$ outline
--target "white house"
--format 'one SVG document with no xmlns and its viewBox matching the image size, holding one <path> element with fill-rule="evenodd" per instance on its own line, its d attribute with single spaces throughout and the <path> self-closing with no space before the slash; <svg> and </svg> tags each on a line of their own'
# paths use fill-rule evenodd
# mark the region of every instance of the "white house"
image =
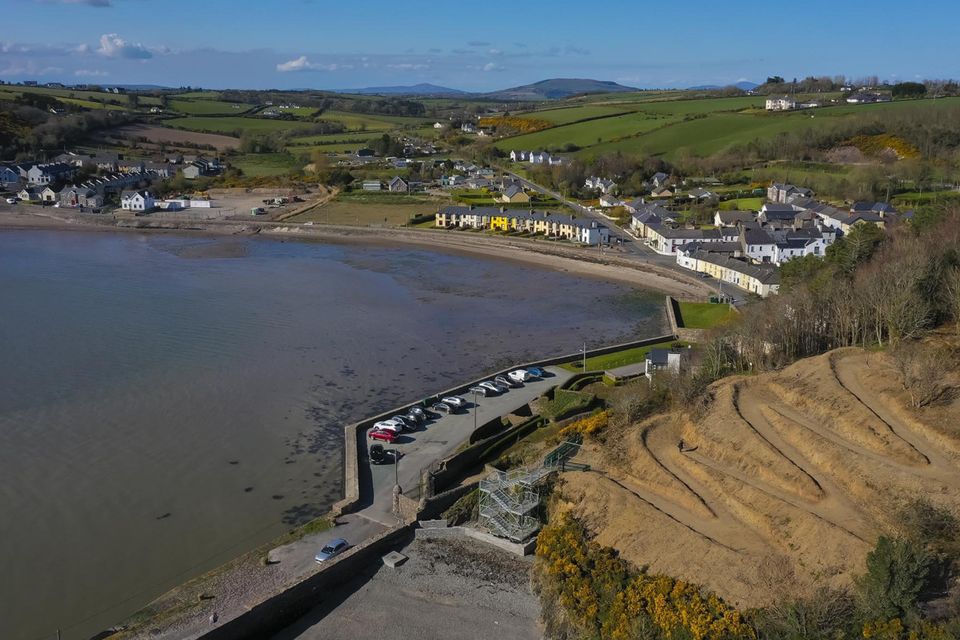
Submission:
<svg viewBox="0 0 960 640">
<path fill-rule="evenodd" d="M 773 97 L 767 98 L 766 103 L 766 110 L 771 111 L 785 111 L 797 109 L 797 101 L 787 96 L 777 96 Z"/>
<path fill-rule="evenodd" d="M 654 373 L 658 371 L 665 371 L 676 374 L 680 373 L 682 362 L 683 352 L 671 349 L 654 348 L 649 350 L 646 356 L 645 363 L 645 370 L 644 374 L 648 379 L 652 379 Z"/>
<path fill-rule="evenodd" d="M 599 197 L 599 203 L 602 208 L 610 208 L 620 206 L 622 203 L 619 198 L 613 195 L 605 194 Z"/>
<path fill-rule="evenodd" d="M 528 160 L 528 153 L 524 151 L 514 151 L 516 150 L 510 152 L 510 158 L 512 162 L 523 162 Z"/>
<path fill-rule="evenodd" d="M 144 212 L 153 210 L 156 206 L 156 201 L 148 191 L 130 191 L 122 193 L 121 200 L 121 209 L 127 211 Z"/>
<path fill-rule="evenodd" d="M 742 228 L 740 235 L 741 250 L 743 254 L 753 261 L 760 263 L 773 263 L 777 250 L 777 243 L 764 229 L 755 229 Z"/>
<path fill-rule="evenodd" d="M 60 181 L 64 181 L 72 178 L 75 172 L 75 167 L 65 163 L 52 163 L 48 164 L 40 164 L 32 166 L 27 172 L 26 176 L 29 184 L 34 185 L 48 185 Z"/>
<path fill-rule="evenodd" d="M 648 243 L 656 252 L 662 255 L 675 256 L 679 247 L 692 241 L 707 242 L 720 242 L 724 239 L 722 235 L 717 229 L 697 229 L 677 228 L 664 224 L 648 224 L 646 228 Z"/>
<path fill-rule="evenodd" d="M 549 162 L 550 158 L 550 154 L 545 152 L 539 151 L 537 152 L 531 152 L 528 159 L 529 163 L 534 164 L 545 164 Z"/>
</svg>

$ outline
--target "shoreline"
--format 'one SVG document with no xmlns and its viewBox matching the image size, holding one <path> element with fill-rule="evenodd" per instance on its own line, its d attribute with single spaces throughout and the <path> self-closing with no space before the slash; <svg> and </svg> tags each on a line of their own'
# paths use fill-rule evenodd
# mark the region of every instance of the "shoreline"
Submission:
<svg viewBox="0 0 960 640">
<path fill-rule="evenodd" d="M 617 282 L 687 299 L 707 297 L 713 290 L 697 279 L 642 259 L 631 259 L 610 250 L 600 257 L 593 250 L 551 241 L 491 236 L 468 231 L 414 229 L 403 227 L 360 227 L 333 225 L 309 225 L 256 220 L 176 221 L 160 221 L 147 218 L 116 218 L 93 213 L 87 218 L 0 212 L 0 231 L 76 231 L 80 232 L 165 234 L 216 237 L 239 237 L 339 244 L 366 245 L 385 247 L 410 246 L 457 255 L 469 255 L 521 264 L 530 264 L 558 272 Z"/>
</svg>

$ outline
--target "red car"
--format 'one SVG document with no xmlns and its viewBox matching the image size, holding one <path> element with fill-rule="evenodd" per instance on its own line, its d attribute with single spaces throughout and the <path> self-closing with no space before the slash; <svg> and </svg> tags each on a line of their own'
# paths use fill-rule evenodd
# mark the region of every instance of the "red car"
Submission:
<svg viewBox="0 0 960 640">
<path fill-rule="evenodd" d="M 371 439 L 377 440 L 381 440 L 388 443 L 393 443 L 397 437 L 397 433 L 388 430 L 378 429 L 374 429 L 369 432 L 368 435 Z"/>
</svg>

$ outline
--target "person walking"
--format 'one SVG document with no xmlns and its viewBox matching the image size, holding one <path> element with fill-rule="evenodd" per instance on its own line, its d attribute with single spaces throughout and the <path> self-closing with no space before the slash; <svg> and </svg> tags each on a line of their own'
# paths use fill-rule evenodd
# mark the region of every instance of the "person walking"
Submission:
<svg viewBox="0 0 960 640">
<path fill-rule="evenodd" d="M 678 451 L 681 453 L 685 452 L 684 451 L 684 442 L 681 438 L 678 444 Z"/>
</svg>

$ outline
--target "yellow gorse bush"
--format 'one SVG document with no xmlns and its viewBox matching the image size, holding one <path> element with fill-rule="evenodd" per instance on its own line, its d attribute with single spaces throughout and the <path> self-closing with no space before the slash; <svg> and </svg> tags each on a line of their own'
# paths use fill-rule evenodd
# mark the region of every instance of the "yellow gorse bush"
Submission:
<svg viewBox="0 0 960 640">
<path fill-rule="evenodd" d="M 561 438 L 569 436 L 576 433 L 586 436 L 592 436 L 604 429 L 609 423 L 609 411 L 602 411 L 593 415 L 578 420 L 563 428 L 558 434 Z"/>
<path fill-rule="evenodd" d="M 542 529 L 537 544 L 537 570 L 544 591 L 555 595 L 572 623 L 588 636 L 609 640 L 630 640 L 636 637 L 637 626 L 642 619 L 649 619 L 661 632 L 665 638 L 693 638 L 697 640 L 755 640 L 755 632 L 739 612 L 725 604 L 720 598 L 697 585 L 667 577 L 632 573 L 631 568 L 610 549 L 587 540 L 586 530 L 574 519 L 568 515 Z"/>
</svg>

